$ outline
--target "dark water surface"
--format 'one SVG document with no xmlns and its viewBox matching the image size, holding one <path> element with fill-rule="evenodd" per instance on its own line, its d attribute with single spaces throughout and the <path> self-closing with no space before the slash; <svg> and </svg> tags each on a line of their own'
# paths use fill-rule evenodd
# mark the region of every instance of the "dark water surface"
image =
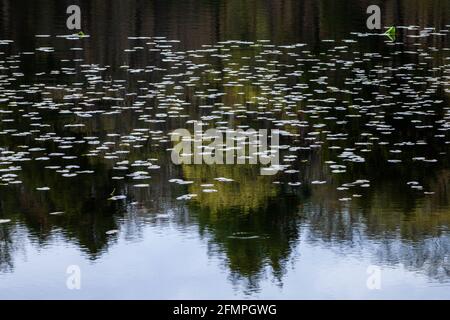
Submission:
<svg viewBox="0 0 450 320">
<path fill-rule="evenodd" d="M 0 9 L 0 298 L 96 298 L 179 299 L 236 298 L 296 299 L 323 298 L 450 298 L 450 135 L 450 1 L 300 1 L 296 0 L 152 1 L 3 1 Z M 172 165 L 170 131 L 179 128 L 193 129 L 192 120 L 201 120 L 206 127 L 272 129 L 282 129 L 280 160 L 283 170 L 276 175 L 261 176 L 259 165 Z M 366 29 L 366 7 L 371 4 L 381 5 L 383 26 L 398 26 L 395 42 Z M 75 3 L 81 6 L 84 38 L 67 37 L 65 8 Z M 73 264 L 81 269 L 81 290 L 68 290 L 66 269 Z M 369 265 L 381 269 L 381 289 L 372 291 L 367 285 Z"/>
</svg>

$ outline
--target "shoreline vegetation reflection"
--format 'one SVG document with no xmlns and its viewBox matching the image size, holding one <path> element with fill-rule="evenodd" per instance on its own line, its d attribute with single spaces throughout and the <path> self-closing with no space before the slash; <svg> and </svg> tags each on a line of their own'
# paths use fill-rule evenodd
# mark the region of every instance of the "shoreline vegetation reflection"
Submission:
<svg viewBox="0 0 450 320">
<path fill-rule="evenodd" d="M 385 5 L 386 21 L 397 27 L 398 35 L 394 42 L 364 30 L 366 1 L 348 1 L 348 5 L 325 1 L 272 1 L 206 1 L 204 8 L 199 1 L 150 1 L 107 7 L 104 1 L 80 1 L 89 8 L 82 31 L 88 36 L 72 40 L 55 18 L 65 3 L 26 6 L 18 10 L 23 1 L 4 1 L 1 8 L 4 23 L 0 27 L 5 38 L 0 42 L 0 276 L 14 274 L 26 238 L 40 249 L 59 242 L 74 244 L 92 263 L 101 263 L 108 251 L 123 239 L 118 236 L 126 232 L 130 242 L 139 239 L 141 230 L 150 225 L 163 231 L 171 225 L 204 241 L 209 256 L 220 259 L 232 283 L 248 295 L 260 292 L 265 282 L 273 282 L 282 289 L 286 271 L 303 258 L 296 253 L 304 242 L 346 256 L 369 253 L 372 262 L 384 266 L 401 266 L 424 275 L 432 282 L 450 285 L 450 190 L 449 136 L 450 122 L 450 3 L 444 1 L 433 7 L 434 1 L 389 2 Z M 200 121 L 207 127 L 221 130 L 280 129 L 280 172 L 272 176 L 260 175 L 261 165 L 173 164 L 169 155 L 173 146 L 169 134 L 179 128 L 192 129 L 193 121 Z M 348 15 L 361 18 L 359 23 L 341 18 Z"/>
</svg>

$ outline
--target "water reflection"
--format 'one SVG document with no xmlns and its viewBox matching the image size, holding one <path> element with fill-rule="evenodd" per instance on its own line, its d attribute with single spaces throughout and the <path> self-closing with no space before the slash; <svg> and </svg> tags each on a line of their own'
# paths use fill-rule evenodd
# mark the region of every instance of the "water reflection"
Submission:
<svg viewBox="0 0 450 320">
<path fill-rule="evenodd" d="M 170 253 L 135 251 L 135 255 L 164 265 L 180 261 L 178 257 L 205 251 L 211 261 L 220 260 L 217 272 L 225 270 L 229 281 L 239 296 L 264 294 L 272 284 L 280 290 L 275 297 L 287 297 L 291 274 L 297 269 L 330 268 L 325 251 L 337 252 L 340 263 L 350 263 L 352 257 L 389 268 L 401 267 L 426 276 L 431 291 L 435 281 L 449 285 L 449 165 L 448 161 L 449 49 L 448 2 L 421 1 L 415 8 L 403 1 L 384 4 L 388 23 L 401 25 L 395 44 L 379 36 L 365 36 L 365 1 L 350 1 L 341 4 L 331 1 L 189 1 L 180 3 L 172 1 L 120 2 L 113 7 L 101 1 L 80 2 L 85 6 L 84 31 L 91 38 L 75 39 L 54 36 L 64 34 L 65 3 L 21 5 L 20 1 L 2 1 L 2 32 L 15 42 L 2 42 L 0 121 L 0 222 L 0 281 L 17 288 L 28 285 L 20 268 L 27 264 L 19 257 L 32 255 L 31 264 L 40 256 L 29 252 L 52 250 L 59 245 L 76 247 L 95 266 L 109 266 L 108 257 L 119 265 L 123 256 L 109 256 L 114 250 L 137 243 L 152 246 L 147 237 L 167 233 Z M 283 130 L 281 156 L 284 171 L 276 176 L 261 176 L 259 165 L 173 165 L 170 160 L 171 141 L 168 134 L 175 128 L 191 128 L 194 119 L 225 130 L 240 128 L 278 128 Z M 177 249 L 184 236 L 206 245 Z M 324 259 L 316 267 L 307 257 L 311 249 Z M 195 199 L 182 200 L 185 194 L 196 194 Z M 196 279 L 199 274 L 187 272 L 187 278 Z M 52 287 L 55 280 L 50 274 L 46 280 Z M 46 292 L 50 297 L 65 287 Z M 350 270 L 343 277 L 352 278 Z M 169 286 L 176 291 L 177 283 Z"/>
</svg>

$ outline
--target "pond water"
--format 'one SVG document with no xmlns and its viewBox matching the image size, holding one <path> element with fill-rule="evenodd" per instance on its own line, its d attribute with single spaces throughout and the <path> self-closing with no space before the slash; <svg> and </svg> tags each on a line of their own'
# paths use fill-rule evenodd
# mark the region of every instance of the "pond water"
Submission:
<svg viewBox="0 0 450 320">
<path fill-rule="evenodd" d="M 34 2 L 4 0 L 0 7 L 0 298 L 63 299 L 226 299 L 249 298 L 280 299 L 419 299 L 450 298 L 450 1 L 380 1 L 384 26 L 396 25 L 398 31 L 394 40 L 366 28 L 368 1 L 257 0 L 171 1 L 80 1 L 83 37 L 66 29 L 66 1 Z M 277 174 L 260 174 L 268 167 L 260 164 L 174 164 L 171 159 L 173 131 L 181 128 L 194 132 L 194 121 L 224 133 L 242 129 L 280 129 Z M 74 265 L 80 272 L 80 289 L 69 289 L 67 283 Z"/>
</svg>

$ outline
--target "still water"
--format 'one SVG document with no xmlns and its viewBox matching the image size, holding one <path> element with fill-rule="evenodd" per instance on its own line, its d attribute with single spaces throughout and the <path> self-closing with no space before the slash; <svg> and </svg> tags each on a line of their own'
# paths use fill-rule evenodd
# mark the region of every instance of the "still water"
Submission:
<svg viewBox="0 0 450 320">
<path fill-rule="evenodd" d="M 450 1 L 380 1 L 383 26 L 397 25 L 397 36 L 394 41 L 366 29 L 368 1 L 229 0 L 225 1 L 81 1 L 83 37 L 73 36 L 66 28 L 65 9 L 74 1 L 3 1 L 0 8 L 0 298 L 65 299 L 96 298 L 175 299 L 256 298 L 273 299 L 450 298 L 450 154 Z M 223 132 L 249 128 L 281 130 L 279 153 L 281 170 L 275 175 L 261 175 L 261 165 L 174 165 L 171 160 L 171 131 L 182 127 L 192 132 L 194 119 Z M 81 289 L 71 291 L 67 286 L 67 267 L 76 266 L 81 272 Z M 373 286 L 373 269 L 379 281 Z"/>
</svg>

